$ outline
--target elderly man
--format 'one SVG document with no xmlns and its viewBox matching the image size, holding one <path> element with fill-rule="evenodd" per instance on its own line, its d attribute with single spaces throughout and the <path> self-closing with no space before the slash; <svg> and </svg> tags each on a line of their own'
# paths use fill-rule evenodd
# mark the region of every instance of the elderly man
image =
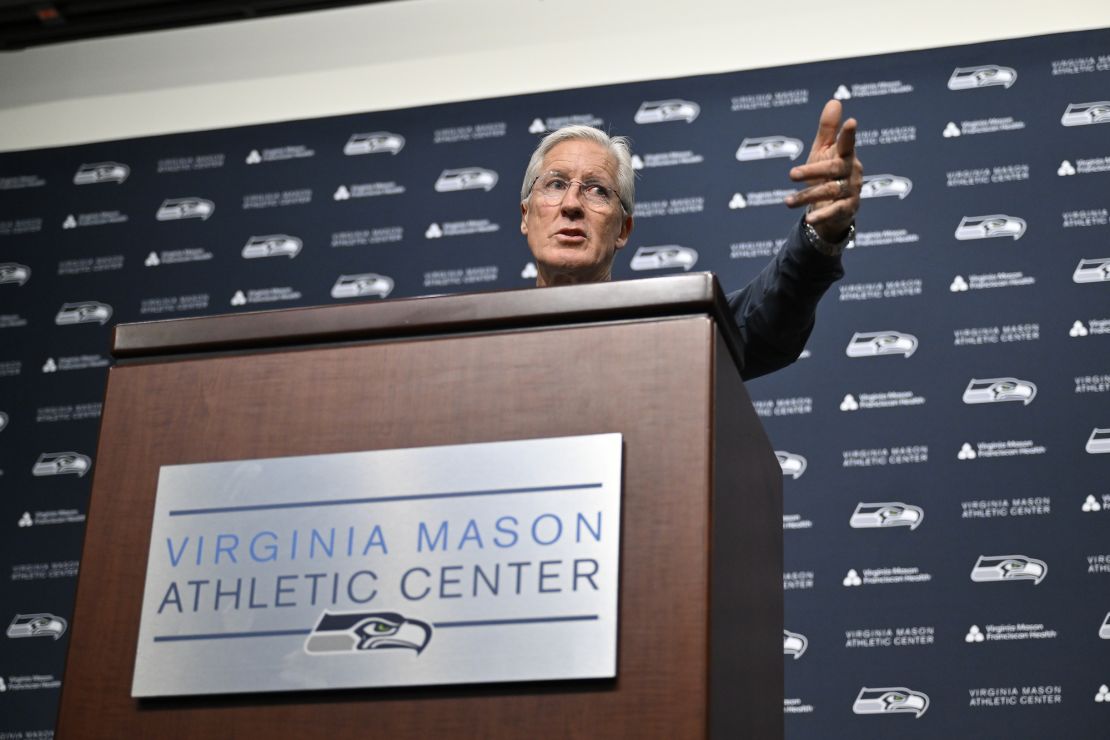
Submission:
<svg viewBox="0 0 1110 740">
<path fill-rule="evenodd" d="M 830 285 L 843 276 L 840 255 L 853 234 L 862 181 L 862 167 L 854 152 L 856 120 L 848 119 L 841 128 L 841 105 L 829 100 L 821 115 L 818 129 L 807 163 L 790 170 L 790 179 L 809 185 L 785 199 L 788 207 L 808 207 L 804 217 L 791 230 L 776 258 L 746 287 L 727 296 L 745 347 L 743 378 L 750 379 L 792 363 L 802 351 L 813 326 L 817 303 Z M 567 126 L 544 137 L 528 163 L 521 193 L 521 228 L 537 265 L 537 286 L 609 281 L 615 253 L 627 243 L 633 227 L 634 177 L 628 140 L 585 126 Z"/>
</svg>

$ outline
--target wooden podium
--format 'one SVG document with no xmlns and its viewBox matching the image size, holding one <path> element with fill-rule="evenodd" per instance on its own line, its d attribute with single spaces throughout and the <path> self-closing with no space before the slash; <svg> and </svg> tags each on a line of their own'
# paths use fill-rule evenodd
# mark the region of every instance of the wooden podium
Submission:
<svg viewBox="0 0 1110 740">
<path fill-rule="evenodd" d="M 711 274 L 693 274 L 617 283 L 338 305 L 118 326 L 112 349 L 118 361 L 109 376 L 57 732 L 59 738 L 383 738 L 406 740 L 437 738 L 707 738 L 769 740 L 783 737 L 781 472 L 737 371 L 738 340 L 719 286 Z M 162 465 L 608 433 L 624 434 L 624 468 L 617 679 L 609 680 L 335 691 L 136 700 L 130 694 L 157 478 Z"/>
</svg>

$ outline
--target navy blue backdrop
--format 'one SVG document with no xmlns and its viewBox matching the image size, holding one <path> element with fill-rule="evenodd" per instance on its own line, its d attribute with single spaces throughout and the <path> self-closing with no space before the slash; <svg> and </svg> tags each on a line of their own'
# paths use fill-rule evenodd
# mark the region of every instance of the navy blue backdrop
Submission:
<svg viewBox="0 0 1110 740">
<path fill-rule="evenodd" d="M 803 162 L 824 100 L 835 95 L 860 122 L 859 153 L 868 175 L 855 243 L 845 256 L 847 276 L 824 300 L 809 348 L 797 364 L 749 386 L 782 463 L 785 480 L 786 717 L 788 738 L 1102 738 L 1110 721 L 1110 297 L 1110 87 L 1110 31 L 1101 30 L 944 49 L 94 144 L 0 155 L 0 615 L 0 738 L 50 737 L 56 711 L 113 323 L 529 285 L 534 274 L 519 228 L 519 178 L 541 132 L 573 121 L 632 136 L 639 175 L 635 233 L 614 269 L 618 280 L 692 268 L 715 271 L 728 289 L 741 286 L 765 264 L 797 215 L 781 205 L 790 164 Z M 640 248 L 675 246 L 675 262 L 633 259 Z"/>
</svg>

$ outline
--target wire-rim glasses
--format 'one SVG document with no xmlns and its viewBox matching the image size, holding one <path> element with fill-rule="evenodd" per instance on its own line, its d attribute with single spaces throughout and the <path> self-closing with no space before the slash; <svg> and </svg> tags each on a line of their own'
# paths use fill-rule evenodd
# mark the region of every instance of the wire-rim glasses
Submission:
<svg viewBox="0 0 1110 740">
<path fill-rule="evenodd" d="M 568 178 L 558 173 L 551 172 L 541 175 L 534 179 L 529 190 L 537 193 L 549 205 L 559 205 L 575 183 L 579 185 L 579 196 L 593 211 L 611 211 L 617 203 L 624 209 L 623 202 L 615 188 L 597 180 L 580 180 Z"/>
</svg>

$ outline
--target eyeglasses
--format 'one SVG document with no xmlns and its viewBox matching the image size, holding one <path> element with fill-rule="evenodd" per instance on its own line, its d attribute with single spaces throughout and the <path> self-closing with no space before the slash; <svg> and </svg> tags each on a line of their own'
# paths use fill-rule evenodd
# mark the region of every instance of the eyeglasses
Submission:
<svg viewBox="0 0 1110 740">
<path fill-rule="evenodd" d="M 549 205 L 557 205 L 561 203 L 573 184 L 578 183 L 581 199 L 594 211 L 609 211 L 619 204 L 624 207 L 619 195 L 615 189 L 600 182 L 569 179 L 555 173 L 549 173 L 537 177 L 533 182 L 529 190 L 538 192 L 542 199 Z"/>
</svg>

